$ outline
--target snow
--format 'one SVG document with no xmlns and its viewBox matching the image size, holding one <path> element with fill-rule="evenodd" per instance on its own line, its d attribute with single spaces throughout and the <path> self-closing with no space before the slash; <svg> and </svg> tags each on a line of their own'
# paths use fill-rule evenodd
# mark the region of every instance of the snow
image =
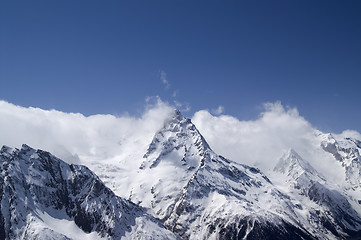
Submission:
<svg viewBox="0 0 361 240">
<path fill-rule="evenodd" d="M 145 210 L 117 196 L 103 185 L 99 178 L 84 166 L 74 165 L 70 166 L 64 162 L 48 153 L 33 149 L 25 144 L 21 150 L 15 149 L 11 151 L 5 147 L 0 153 L 1 165 L 0 164 L 4 191 L 1 196 L 1 202 L 2 218 L 4 219 L 6 239 L 60 239 L 64 240 L 73 239 L 101 239 L 105 238 L 126 239 L 151 239 L 153 235 L 160 236 L 156 239 L 176 239 L 175 235 L 166 229 L 158 220 L 147 214 Z M 91 232 L 87 234 L 86 230 Z"/>
<path fill-rule="evenodd" d="M 302 149 L 284 149 L 276 166 L 264 173 L 258 169 L 237 163 L 217 155 L 210 147 L 191 121 L 181 116 L 179 112 L 175 112 L 165 123 L 163 128 L 156 133 L 148 148 L 136 141 L 132 142 L 134 151 L 125 151 L 116 156 L 112 155 L 100 162 L 97 158 L 79 156 L 81 161 L 98 174 L 102 181 L 119 196 L 128 199 L 141 206 L 150 214 L 162 220 L 168 228 L 189 239 L 218 239 L 220 232 L 245 219 L 247 226 L 245 237 L 254 230 L 255 223 L 266 224 L 272 223 L 281 228 L 284 222 L 310 233 L 315 237 L 321 239 L 336 239 L 335 235 L 321 224 L 323 219 L 328 219 L 341 235 L 347 230 L 361 230 L 361 204 L 357 201 L 361 200 L 361 161 L 359 140 L 342 135 L 325 134 L 317 130 Z M 41 230 L 43 235 L 49 234 L 45 229 L 69 238 L 80 239 L 101 239 L 96 232 L 86 233 L 77 226 L 72 219 L 60 211 L 45 210 L 39 207 L 31 224 Z M 124 230 L 125 238 L 147 239 L 150 235 L 160 239 L 175 238 L 170 232 L 159 227 L 159 223 L 138 209 L 133 219 L 129 214 L 126 218 L 132 218 L 135 223 Z M 10 166 L 26 175 L 26 182 L 35 186 L 43 186 L 43 181 L 53 176 L 48 172 L 41 172 L 36 164 L 41 156 L 27 145 L 23 146 L 25 163 L 16 163 Z M 87 169 L 74 165 L 75 173 L 70 170 L 69 166 L 62 163 L 60 166 L 62 179 L 72 181 L 76 173 L 90 174 Z M 99 202 L 87 196 L 82 204 L 89 211 L 100 208 Z M 4 157 L 14 154 L 14 150 L 4 147 L 2 153 Z M 31 202 L 22 191 L 18 198 L 30 203 L 26 206 L 32 207 Z M 343 216 L 350 216 L 355 219 L 354 226 L 350 226 Z M 106 156 L 106 153 L 99 153 L 100 149 L 90 150 L 95 155 Z M 118 205 L 115 199 L 108 200 L 110 205 Z M 103 192 L 98 199 L 107 199 Z M 245 155 L 257 154 L 251 150 Z M 89 189 L 97 189 L 94 183 Z M 54 191 L 49 187 L 48 192 Z M 238 160 L 243 159 L 241 154 Z M 81 194 L 86 195 L 82 189 Z"/>
<path fill-rule="evenodd" d="M 282 159 L 289 162 L 283 162 L 279 166 L 283 173 L 288 173 L 289 176 L 271 171 L 266 171 L 267 176 L 271 179 L 271 183 L 258 171 L 222 158 L 213 152 L 198 131 L 191 122 L 176 114 L 155 136 L 146 153 L 142 159 L 129 159 L 120 163 L 113 162 L 106 166 L 102 166 L 101 176 L 117 194 L 129 199 L 142 206 L 148 208 L 150 213 L 164 220 L 167 225 L 192 239 L 197 239 L 201 236 L 206 236 L 210 239 L 217 239 L 217 234 L 208 232 L 207 226 L 212 225 L 217 219 L 226 222 L 224 227 L 240 218 L 251 216 L 273 219 L 277 216 L 297 226 L 302 226 L 314 235 L 321 239 L 335 239 L 334 235 L 320 224 L 315 212 L 320 210 L 327 211 L 323 206 L 304 195 L 300 195 L 300 191 L 293 187 L 310 188 L 314 182 L 318 182 L 326 187 L 331 194 L 333 190 L 343 194 L 345 186 L 346 173 L 342 164 L 321 147 L 323 142 L 337 143 L 332 134 L 324 134 L 320 132 L 315 132 L 314 137 L 301 150 L 301 155 L 294 150 L 284 151 Z M 349 198 L 358 199 L 357 191 L 345 194 Z M 347 140 L 341 143 L 342 147 L 356 146 Z M 252 218 L 248 232 L 252 230 Z M 353 201 L 351 206 L 355 206 L 357 201 Z M 216 232 L 221 230 L 216 225 Z"/>
<path fill-rule="evenodd" d="M 68 219 L 64 218 L 64 214 L 57 212 L 53 211 L 53 216 L 50 216 L 48 213 L 38 209 L 35 212 L 42 221 L 42 223 L 38 222 L 37 227 L 41 229 L 44 228 L 49 228 L 54 231 L 74 240 L 96 240 L 105 239 L 100 237 L 99 236 L 96 232 L 86 233 L 75 224 L 71 219 Z M 52 217 L 59 215 L 63 215 L 63 217 Z"/>
</svg>

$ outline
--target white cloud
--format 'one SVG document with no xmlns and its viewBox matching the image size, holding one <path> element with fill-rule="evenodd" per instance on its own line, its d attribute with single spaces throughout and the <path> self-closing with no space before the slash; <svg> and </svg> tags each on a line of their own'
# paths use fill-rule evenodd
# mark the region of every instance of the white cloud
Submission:
<svg viewBox="0 0 361 240">
<path fill-rule="evenodd" d="M 81 160 L 98 160 L 111 159 L 116 157 L 120 160 L 131 155 L 135 157 L 141 157 L 150 143 L 155 132 L 162 127 L 164 121 L 169 115 L 172 109 L 168 104 L 163 102 L 158 98 L 148 99 L 145 111 L 142 116 L 138 118 L 129 116 L 124 116 L 116 117 L 112 115 L 94 115 L 87 117 L 78 113 L 66 113 L 54 110 L 44 110 L 37 108 L 26 108 L 17 106 L 0 100 L 0 145 L 7 145 L 11 147 L 20 147 L 23 142 L 35 148 L 44 149 L 71 163 L 79 163 L 78 155 Z"/>
<path fill-rule="evenodd" d="M 265 105 L 266 111 L 262 113 L 258 119 L 253 121 L 241 121 L 234 117 L 226 115 L 218 116 L 212 116 L 208 111 L 198 111 L 193 117 L 193 121 L 209 143 L 213 147 L 215 151 L 227 157 L 236 161 L 252 165 L 262 165 L 263 168 L 271 168 L 275 165 L 271 161 L 279 158 L 283 150 L 293 146 L 296 147 L 300 145 L 298 141 L 303 141 L 312 132 L 312 128 L 308 122 L 298 115 L 297 110 L 293 109 L 285 110 L 280 103 Z M 266 154 L 268 158 L 264 158 Z"/>
<path fill-rule="evenodd" d="M 334 134 L 337 136 L 341 138 L 345 138 L 349 137 L 357 139 L 361 139 L 361 134 L 359 132 L 352 130 L 345 130 L 340 134 Z"/>
<path fill-rule="evenodd" d="M 146 106 L 143 114 L 139 117 L 126 116 L 100 115 L 85 116 L 78 113 L 66 113 L 54 110 L 44 110 L 37 108 L 25 108 L 0 100 L 0 145 L 7 145 L 11 147 L 20 147 L 23 142 L 35 148 L 44 149 L 71 163 L 81 163 L 86 164 L 90 161 L 98 161 L 109 160 L 113 163 L 119 163 L 129 159 L 134 160 L 141 159 L 154 135 L 163 125 L 165 119 L 168 118 L 173 109 L 169 104 L 161 101 L 159 97 L 151 97 L 146 99 Z M 284 108 L 280 102 L 264 104 L 264 110 L 257 119 L 250 121 L 242 121 L 232 116 L 227 115 L 213 116 L 206 110 L 202 110 L 195 113 L 192 120 L 215 152 L 237 162 L 255 166 L 266 172 L 274 167 L 284 151 L 292 148 L 296 151 L 314 167 L 322 173 L 327 173 L 331 176 L 336 176 L 338 171 L 337 164 L 330 155 L 319 148 L 319 143 L 315 139 L 316 130 L 302 117 L 295 108 Z M 361 139 L 359 132 L 348 130 L 339 135 L 342 137 L 349 136 Z M 175 101 L 174 105 L 183 112 L 189 110 L 189 105 Z"/>
<path fill-rule="evenodd" d="M 173 102 L 176 109 L 177 109 L 183 113 L 188 112 L 191 110 L 191 106 L 188 104 L 190 103 L 184 102 L 183 103 L 176 100 L 173 101 Z"/>
<path fill-rule="evenodd" d="M 220 105 L 219 107 L 218 105 L 218 108 L 212 110 L 212 113 L 216 115 L 219 115 L 223 113 L 224 111 L 224 107 Z"/>
<path fill-rule="evenodd" d="M 250 121 L 242 121 L 232 116 L 225 115 L 217 116 L 213 116 L 206 110 L 199 111 L 194 114 L 192 120 L 215 152 L 235 161 L 257 167 L 266 172 L 271 171 L 285 150 L 292 148 L 296 151 L 314 167 L 322 173 L 335 171 L 336 162 L 326 153 L 319 148 L 319 142 L 316 141 L 315 134 L 316 129 L 313 128 L 309 122 L 299 115 L 297 109 L 293 108 L 284 108 L 280 102 L 268 103 L 264 105 L 265 110 L 260 115 L 258 119 Z"/>
<path fill-rule="evenodd" d="M 169 81 L 167 79 L 167 75 L 165 71 L 160 71 L 160 79 L 164 85 L 166 89 L 169 89 L 170 85 Z"/>
</svg>

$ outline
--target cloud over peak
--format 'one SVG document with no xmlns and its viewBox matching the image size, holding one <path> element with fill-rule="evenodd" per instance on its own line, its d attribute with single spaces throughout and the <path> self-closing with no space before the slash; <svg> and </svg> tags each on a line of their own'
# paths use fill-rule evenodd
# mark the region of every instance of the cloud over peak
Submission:
<svg viewBox="0 0 361 240">
<path fill-rule="evenodd" d="M 148 147 L 154 135 L 163 125 L 165 120 L 170 117 L 175 107 L 157 97 L 146 98 L 145 110 L 139 117 L 106 115 L 102 114 L 87 116 L 77 113 L 66 113 L 55 110 L 44 110 L 37 108 L 25 108 L 0 100 L 0 145 L 7 145 L 11 147 L 19 147 L 25 143 L 35 148 L 39 148 L 49 151 L 70 163 L 100 162 L 106 160 L 121 162 L 127 160 L 140 160 Z M 296 108 L 286 108 L 279 102 L 264 104 L 264 109 L 256 120 L 243 121 L 229 115 L 212 115 L 208 110 L 201 110 L 194 113 L 192 120 L 201 133 L 215 152 L 237 162 L 257 167 L 264 171 L 272 170 L 285 150 L 293 149 L 297 152 L 314 167 L 321 172 L 334 172 L 332 176 L 337 175 L 337 163 L 326 153 L 320 150 L 316 136 L 319 132 L 299 114 Z M 361 134 L 355 131 L 346 130 L 338 137 L 353 137 L 361 140 Z M 218 110 L 215 114 L 222 112 Z"/>
<path fill-rule="evenodd" d="M 215 151 L 233 160 L 267 169 L 274 168 L 274 161 L 278 160 L 284 149 L 293 148 L 299 151 L 304 148 L 307 141 L 312 135 L 314 131 L 313 127 L 303 117 L 299 116 L 297 109 L 293 108 L 285 109 L 279 101 L 275 103 L 268 103 L 264 104 L 264 110 L 260 115 L 258 119 L 250 121 L 242 121 L 232 116 L 227 115 L 215 116 L 204 110 L 196 112 L 192 119 L 195 124 Z"/>
<path fill-rule="evenodd" d="M 50 151 L 59 157 L 69 162 L 78 162 L 80 158 L 89 158 L 95 160 L 101 160 L 111 158 L 122 155 L 125 152 L 134 154 L 146 147 L 151 140 L 155 132 L 161 128 L 165 119 L 167 118 L 172 110 L 172 107 L 157 98 L 153 101 L 148 101 L 146 105 L 145 110 L 141 117 L 122 116 L 118 117 L 111 115 L 98 114 L 87 117 L 79 113 L 66 113 L 54 110 L 44 110 L 37 108 L 26 108 L 14 105 L 0 100 L 0 129 L 2 134 L 0 136 L 0 145 L 7 145 L 11 147 L 18 147 L 25 143 L 34 147 Z"/>
</svg>

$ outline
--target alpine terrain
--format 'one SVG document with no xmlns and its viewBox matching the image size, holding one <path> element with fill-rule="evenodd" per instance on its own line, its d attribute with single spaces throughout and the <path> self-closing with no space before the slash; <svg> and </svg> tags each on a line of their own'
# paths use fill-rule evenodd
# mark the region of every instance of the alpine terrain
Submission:
<svg viewBox="0 0 361 240">
<path fill-rule="evenodd" d="M 101 180 L 85 166 L 69 165 L 47 152 L 33 149 L 24 144 L 20 150 L 3 146 L 0 153 L 1 166 L 0 187 L 1 210 L 0 215 L 0 239 L 104 239 L 149 239 L 153 238 L 160 239 L 178 239 L 175 235 L 164 228 L 159 221 L 145 213 L 144 209 L 128 201 L 116 196 L 109 188 L 105 187 Z"/>
<path fill-rule="evenodd" d="M 332 176 L 326 176 L 293 149 L 287 149 L 271 172 L 262 172 L 260 169 L 242 164 L 242 156 L 235 162 L 219 155 L 214 152 L 192 122 L 181 115 L 180 111 L 174 111 L 154 137 L 143 156 L 120 161 L 114 160 L 102 163 L 86 161 L 82 162 L 95 172 L 99 178 L 85 166 L 69 165 L 46 152 L 23 145 L 21 150 L 3 147 L 1 151 L 1 206 L 0 239 L 75 239 L 79 238 L 130 239 L 311 239 L 361 239 L 361 141 L 353 138 L 337 138 L 330 134 L 316 132 L 314 137 L 315 147 L 320 154 L 334 163 L 343 180 L 339 182 L 332 181 Z"/>
</svg>

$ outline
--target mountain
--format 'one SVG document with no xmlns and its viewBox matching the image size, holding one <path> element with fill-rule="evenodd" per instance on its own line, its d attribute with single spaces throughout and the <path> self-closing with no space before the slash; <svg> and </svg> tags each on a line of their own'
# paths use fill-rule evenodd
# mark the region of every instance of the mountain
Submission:
<svg viewBox="0 0 361 240">
<path fill-rule="evenodd" d="M 164 228 L 160 221 L 146 214 L 144 209 L 128 201 L 116 196 L 110 189 L 106 187 L 98 177 L 86 167 L 78 165 L 69 165 L 45 151 L 33 149 L 24 144 L 20 150 L 3 146 L 0 152 L 0 183 L 0 197 L 1 201 L 0 210 L 0 239 L 154 239 L 178 239 L 175 235 Z"/>
<path fill-rule="evenodd" d="M 300 202 L 300 206 L 306 214 L 307 221 L 314 230 L 320 237 L 324 235 L 328 238 L 335 238 L 340 239 L 355 238 L 361 235 L 361 217 L 355 210 L 344 195 L 338 189 L 334 189 L 329 185 L 324 177 L 320 174 L 306 161 L 295 151 L 291 149 L 283 155 L 274 169 L 275 172 L 282 174 L 286 183 L 290 197 Z"/>
<path fill-rule="evenodd" d="M 214 152 L 192 122 L 181 115 L 180 111 L 175 111 L 154 136 L 143 156 L 99 161 L 85 162 L 99 177 L 83 166 L 67 164 L 46 152 L 32 149 L 25 145 L 20 150 L 4 147 L 1 151 L 1 198 L 0 239 L 52 239 L 95 239 L 99 238 L 112 239 L 249 239 L 361 239 L 360 141 L 353 138 L 344 138 L 318 132 L 314 139 L 317 156 L 325 157 L 332 162 L 344 179 L 336 183 L 330 180 L 333 176 L 324 176 L 325 172 L 313 167 L 314 162 L 305 159 L 293 149 L 286 151 L 268 176 L 257 168 L 241 164 L 242 156 L 235 162 L 219 155 Z M 135 156 L 125 152 L 122 156 Z M 145 149 L 143 145 L 138 149 Z"/>
<path fill-rule="evenodd" d="M 303 227 L 303 222 L 298 219 L 297 214 L 294 210 L 296 207 L 286 194 L 277 189 L 259 169 L 236 163 L 214 153 L 205 140 L 190 120 L 183 117 L 179 112 L 175 111 L 174 115 L 166 122 L 164 126 L 154 137 L 138 168 L 133 182 L 129 182 L 131 186 L 127 197 L 137 204 L 149 209 L 149 213 L 162 220 L 167 227 L 184 239 L 304 239 L 314 239 L 313 235 Z"/>
<path fill-rule="evenodd" d="M 283 186 L 275 185 L 258 169 L 234 162 L 214 153 L 201 134 L 189 119 L 184 117 L 177 110 L 160 131 L 156 133 L 133 178 L 134 182 L 129 181 L 129 192 L 127 198 L 148 209 L 151 214 L 162 220 L 167 227 L 184 239 L 342 239 L 358 239 L 361 234 L 360 214 L 356 212 L 343 192 L 333 189 L 319 173 L 306 161 L 301 158 L 294 150 L 290 150 L 280 161 L 274 170 L 279 174 L 283 173 L 285 182 Z"/>
<path fill-rule="evenodd" d="M 361 204 L 361 195 L 355 193 L 361 193 L 361 141 L 354 138 L 348 137 L 344 138 L 340 137 L 336 137 L 331 134 L 320 134 L 319 137 L 321 141 L 320 145 L 324 150 L 332 155 L 337 161 L 341 163 L 343 170 L 345 174 L 345 180 L 346 184 L 345 188 L 347 189 L 349 194 L 354 196 L 356 198 L 354 200 Z"/>
</svg>

